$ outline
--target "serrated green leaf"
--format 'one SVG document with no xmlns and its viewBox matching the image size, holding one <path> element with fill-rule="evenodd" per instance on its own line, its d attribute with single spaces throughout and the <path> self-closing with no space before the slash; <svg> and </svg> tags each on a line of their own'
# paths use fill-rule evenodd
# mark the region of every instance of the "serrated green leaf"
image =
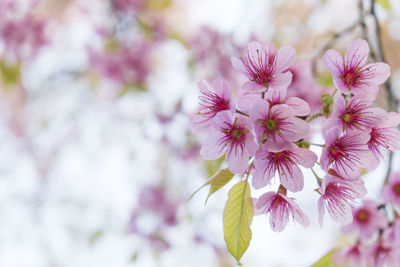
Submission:
<svg viewBox="0 0 400 267">
<path fill-rule="evenodd" d="M 17 84 L 20 79 L 21 73 L 20 64 L 18 63 L 13 65 L 9 65 L 9 64 L 3 61 L 0 61 L 0 74 L 2 79 L 5 84 L 6 85 L 10 85 Z"/>
<path fill-rule="evenodd" d="M 247 181 L 241 181 L 232 187 L 228 194 L 228 199 L 225 205 L 223 216 L 224 239 L 228 249 L 239 265 L 240 265 L 240 260 L 249 245 L 252 235 L 250 227 L 253 219 L 254 211 L 253 203 L 251 198 L 250 187 Z"/>
<path fill-rule="evenodd" d="M 216 173 L 202 186 L 198 189 L 189 197 L 188 201 L 200 190 L 204 187 L 208 185 L 210 185 L 210 187 L 208 195 L 205 202 L 207 203 L 209 197 L 225 185 L 233 178 L 234 174 L 228 169 L 224 169 L 220 170 Z"/>
<path fill-rule="evenodd" d="M 377 0 L 376 2 L 384 8 L 384 9 L 389 10 L 391 9 L 390 1 L 388 0 Z"/>
<path fill-rule="evenodd" d="M 325 255 L 317 262 L 310 267 L 340 267 L 334 263 L 333 262 L 332 258 L 334 254 L 335 254 L 337 250 L 335 249 L 333 250 L 332 250 Z"/>
</svg>

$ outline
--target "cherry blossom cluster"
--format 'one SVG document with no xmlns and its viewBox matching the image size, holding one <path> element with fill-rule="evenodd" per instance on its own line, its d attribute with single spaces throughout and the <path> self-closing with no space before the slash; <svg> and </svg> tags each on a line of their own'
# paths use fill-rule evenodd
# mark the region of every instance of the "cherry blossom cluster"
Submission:
<svg viewBox="0 0 400 267">
<path fill-rule="evenodd" d="M 352 212 L 354 220 L 351 224 L 342 226 L 342 232 L 347 233 L 356 233 L 357 237 L 354 243 L 344 247 L 337 251 L 334 256 L 334 261 L 338 264 L 347 264 L 351 266 L 367 267 L 368 266 L 391 266 L 396 267 L 400 266 L 400 220 L 399 216 L 400 200 L 400 172 L 392 173 L 384 187 L 382 193 L 383 204 L 379 205 L 375 202 L 371 200 L 364 200 L 362 206 L 357 208 L 353 208 Z"/>
<path fill-rule="evenodd" d="M 334 50 L 327 50 L 323 59 L 326 67 L 332 75 L 335 88 L 332 94 L 322 94 L 322 90 L 310 91 L 317 87 L 309 85 L 309 92 L 303 95 L 316 95 L 322 100 L 316 110 L 315 103 L 295 96 L 298 82 L 293 77 L 292 71 L 302 73 L 301 69 L 293 67 L 296 52 L 291 46 L 283 46 L 277 49 L 271 44 L 250 43 L 246 52 L 241 58 L 231 57 L 233 67 L 247 77 L 237 98 L 233 98 L 229 82 L 222 78 L 217 79 L 211 84 L 202 80 L 198 84 L 200 91 L 200 109 L 192 119 L 192 131 L 197 134 L 201 133 L 207 137 L 202 145 L 200 153 L 205 160 L 214 160 L 224 156 L 231 172 L 251 180 L 252 188 L 263 189 L 270 185 L 275 177 L 279 178 L 278 192 L 270 191 L 253 200 L 256 215 L 269 214 L 271 229 L 282 232 L 290 218 L 305 226 L 309 225 L 309 220 L 293 198 L 288 196 L 288 192 L 295 193 L 304 189 L 304 177 L 300 167 L 311 169 L 316 178 L 318 187 L 315 191 L 320 195 L 318 202 L 320 223 L 322 224 L 325 208 L 334 221 L 346 225 L 356 222 L 352 208 L 356 207 L 357 199 L 362 198 L 367 192 L 363 182 L 360 177 L 363 172 L 375 169 L 383 156 L 384 150 L 394 151 L 400 149 L 400 133 L 397 127 L 400 122 L 400 114 L 392 112 L 389 113 L 372 105 L 382 84 L 390 77 L 390 67 L 385 63 L 367 63 L 369 52 L 368 42 L 358 39 L 351 44 L 344 57 Z M 320 116 L 325 118 L 321 131 L 326 144 L 321 144 L 322 152 L 319 157 L 310 148 L 310 122 Z M 322 179 L 313 168 L 317 164 L 324 173 Z"/>
</svg>

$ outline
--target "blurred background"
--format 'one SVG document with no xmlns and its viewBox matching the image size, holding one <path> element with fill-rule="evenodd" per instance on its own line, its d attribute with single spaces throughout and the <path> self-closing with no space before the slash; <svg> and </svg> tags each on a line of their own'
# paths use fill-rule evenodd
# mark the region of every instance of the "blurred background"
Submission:
<svg viewBox="0 0 400 267">
<path fill-rule="evenodd" d="M 217 171 L 221 161 L 202 161 L 199 155 L 199 141 L 191 134 L 190 121 L 198 102 L 197 80 L 225 77 L 237 94 L 244 77 L 231 67 L 230 56 L 241 56 L 250 40 L 292 45 L 297 51 L 298 79 L 306 72 L 315 78 L 297 95 L 318 104 L 320 93 L 331 89 L 332 83 L 320 58 L 328 45 L 343 52 L 353 40 L 362 36 L 361 30 L 352 26 L 360 17 L 359 0 L 287 0 L 281 1 L 247 0 L 0 0 L 0 267 L 110 267 L 139 266 L 143 267 L 236 266 L 223 241 L 222 213 L 229 186 L 217 192 L 203 205 L 208 192 L 204 189 L 188 202 L 189 196 Z M 311 221 L 311 226 L 306 228 L 290 223 L 283 233 L 272 232 L 267 217 L 256 217 L 252 224 L 253 239 L 242 260 L 244 266 L 310 266 L 334 247 L 346 241 L 340 236 L 339 226 L 326 217 L 324 229 L 318 225 L 316 184 L 310 173 L 306 172 L 305 189 L 294 196 Z M 386 60 L 391 66 L 393 89 L 400 87 L 400 2 L 396 0 L 376 1 L 376 13 L 379 19 Z M 385 171 L 385 163 L 379 169 L 365 178 L 370 198 L 377 198 Z M 385 107 L 385 101 L 377 101 Z M 363 1 L 366 6 L 372 1 Z M 317 119 L 315 129 L 320 126 Z"/>
</svg>

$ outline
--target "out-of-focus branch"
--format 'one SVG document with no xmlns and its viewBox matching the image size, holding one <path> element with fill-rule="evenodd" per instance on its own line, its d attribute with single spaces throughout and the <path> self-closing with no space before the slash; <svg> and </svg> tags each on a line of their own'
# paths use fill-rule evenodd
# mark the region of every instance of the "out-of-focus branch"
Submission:
<svg viewBox="0 0 400 267">
<path fill-rule="evenodd" d="M 382 39 L 379 21 L 376 14 L 375 9 L 375 0 L 370 0 L 370 9 L 369 13 L 372 17 L 374 22 L 375 31 L 374 31 L 377 47 L 376 60 L 380 61 L 385 62 L 385 56 L 382 43 Z M 398 111 L 398 107 L 399 103 L 395 97 L 393 93 L 391 81 L 390 76 L 384 84 L 385 91 L 387 96 L 388 110 L 391 111 Z M 384 185 L 388 183 L 388 180 L 390 176 L 391 170 L 392 172 L 393 153 L 394 152 L 390 151 L 389 158 L 389 162 L 384 182 Z M 362 0 L 359 1 L 362 2 Z"/>
<path fill-rule="evenodd" d="M 317 59 L 321 57 L 323 53 L 331 47 L 332 47 L 335 42 L 343 36 L 353 31 L 356 27 L 360 25 L 361 21 L 362 20 L 357 20 L 356 22 L 341 31 L 334 34 L 332 36 L 326 43 L 323 47 L 322 46 L 314 56 L 312 60 L 312 70 L 315 75 L 316 67 L 316 63 Z"/>
</svg>

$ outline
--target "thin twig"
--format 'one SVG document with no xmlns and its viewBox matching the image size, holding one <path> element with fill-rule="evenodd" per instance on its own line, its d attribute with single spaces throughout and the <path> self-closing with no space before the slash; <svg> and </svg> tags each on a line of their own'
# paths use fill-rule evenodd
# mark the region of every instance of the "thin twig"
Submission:
<svg viewBox="0 0 400 267">
<path fill-rule="evenodd" d="M 362 21 L 358 20 L 356 22 L 341 31 L 334 34 L 332 36 L 326 43 L 323 47 L 321 47 L 314 56 L 312 60 L 312 71 L 315 75 L 316 69 L 316 60 L 321 57 L 324 52 L 333 46 L 334 43 L 340 38 L 348 33 L 352 32 L 361 22 Z"/>
<path fill-rule="evenodd" d="M 375 35 L 377 42 L 377 60 L 385 62 L 385 56 L 382 43 L 382 38 L 381 34 L 379 21 L 376 14 L 375 9 L 375 1 L 371 0 L 371 4 L 370 15 L 373 17 L 375 29 Z M 398 111 L 398 100 L 394 97 L 390 77 L 389 77 L 384 84 L 384 87 L 387 95 L 388 109 L 390 111 Z M 391 150 L 389 153 L 389 161 L 383 186 L 387 184 L 392 170 L 393 158 L 393 153 Z"/>
</svg>

